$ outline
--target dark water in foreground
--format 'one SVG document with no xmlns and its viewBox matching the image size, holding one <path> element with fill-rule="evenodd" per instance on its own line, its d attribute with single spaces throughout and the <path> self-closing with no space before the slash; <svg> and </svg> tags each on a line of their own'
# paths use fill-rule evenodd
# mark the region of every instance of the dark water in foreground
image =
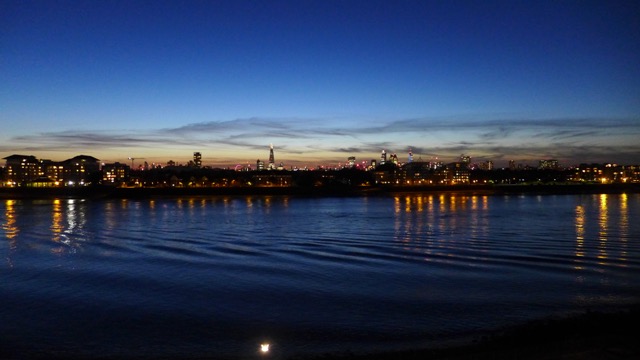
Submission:
<svg viewBox="0 0 640 360">
<path fill-rule="evenodd" d="M 257 353 L 260 342 L 270 342 L 279 355 L 351 350 L 355 352 L 430 346 L 488 329 L 555 314 L 564 314 L 592 309 L 616 309 L 640 300 L 640 194 L 605 195 L 495 196 L 405 194 L 393 197 L 313 198 L 279 197 L 226 197 L 141 200 L 3 200 L 0 205 L 0 345 L 3 349 L 104 356 L 133 355 L 261 357 Z"/>
</svg>

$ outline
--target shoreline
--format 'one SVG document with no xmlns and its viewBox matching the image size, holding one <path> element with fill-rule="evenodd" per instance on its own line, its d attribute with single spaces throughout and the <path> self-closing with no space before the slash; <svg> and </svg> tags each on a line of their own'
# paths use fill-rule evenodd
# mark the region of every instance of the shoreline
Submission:
<svg viewBox="0 0 640 360">
<path fill-rule="evenodd" d="M 161 188 L 118 188 L 102 186 L 95 186 L 71 188 L 0 188 L 0 199 L 44 199 L 48 198 L 125 199 L 194 196 L 294 196 L 317 197 L 368 196 L 409 193 L 423 193 L 427 194 L 442 193 L 464 193 L 476 195 L 512 195 L 523 194 L 546 195 L 581 194 L 607 194 L 640 193 L 640 183 L 619 183 L 615 184 L 584 184 L 542 185 L 461 185 L 439 186 L 435 185 L 423 186 L 391 186 L 357 187 L 341 186 L 316 188 L 294 187 L 243 187 Z"/>
</svg>

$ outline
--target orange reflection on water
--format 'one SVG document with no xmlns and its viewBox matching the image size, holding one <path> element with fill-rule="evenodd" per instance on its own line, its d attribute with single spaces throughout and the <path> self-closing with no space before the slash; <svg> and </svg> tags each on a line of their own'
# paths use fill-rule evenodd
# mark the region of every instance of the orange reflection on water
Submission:
<svg viewBox="0 0 640 360">
<path fill-rule="evenodd" d="M 15 207 L 16 201 L 12 200 L 6 200 L 5 205 L 5 216 L 6 222 L 2 225 L 6 237 L 9 241 L 9 249 L 16 249 L 16 237 L 20 231 L 16 224 L 16 214 Z"/>
<path fill-rule="evenodd" d="M 52 216 L 52 224 L 50 228 L 52 233 L 52 242 L 60 242 L 62 233 L 64 229 L 63 222 L 63 218 L 62 203 L 60 199 L 56 199 L 53 201 Z"/>
<path fill-rule="evenodd" d="M 620 260 L 625 261 L 627 260 L 628 253 L 627 250 L 627 246 L 629 234 L 628 204 L 628 194 L 624 193 L 620 195 L 620 239 L 621 243 Z"/>
<path fill-rule="evenodd" d="M 599 200 L 599 238 L 598 253 L 597 258 L 603 260 L 608 258 L 607 250 L 608 222 L 609 213 L 608 215 L 608 206 L 607 204 L 608 198 L 607 194 L 601 194 Z"/>
<path fill-rule="evenodd" d="M 579 264 L 582 264 L 582 259 L 585 255 L 584 251 L 585 231 L 585 210 L 582 205 L 578 205 L 576 208 L 575 222 L 576 238 L 576 243 L 575 260 L 577 264 L 575 267 L 576 270 L 582 270 L 584 267 Z"/>
</svg>

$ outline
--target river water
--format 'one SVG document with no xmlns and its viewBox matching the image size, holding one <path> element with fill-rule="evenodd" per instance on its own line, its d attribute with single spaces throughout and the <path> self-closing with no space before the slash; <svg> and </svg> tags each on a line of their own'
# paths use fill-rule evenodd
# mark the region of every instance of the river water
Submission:
<svg viewBox="0 0 640 360">
<path fill-rule="evenodd" d="M 347 351 L 364 352 L 433 346 L 475 335 L 478 331 L 516 324 L 536 318 L 594 310 L 615 310 L 640 301 L 640 194 L 486 196 L 466 194 L 403 194 L 383 196 L 306 198 L 285 196 L 162 198 L 139 200 L 85 200 L 81 199 L 7 200 L 0 201 L 0 349 L 9 354 L 67 354 L 75 356 L 137 356 L 257 358 L 260 343 L 270 343 L 272 352 L 280 356 Z"/>
</svg>

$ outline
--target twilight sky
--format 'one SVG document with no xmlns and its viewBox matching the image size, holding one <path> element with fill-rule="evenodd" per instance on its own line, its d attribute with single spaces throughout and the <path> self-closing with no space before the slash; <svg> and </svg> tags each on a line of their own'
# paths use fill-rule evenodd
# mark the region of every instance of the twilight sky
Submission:
<svg viewBox="0 0 640 360">
<path fill-rule="evenodd" d="M 640 1 L 484 1 L 372 1 L 276 1 L 99 1 L 3 0 L 0 4 L 0 155 L 22 154 L 61 161 L 79 154 L 92 155 L 106 162 L 127 162 L 129 156 L 163 164 L 170 160 L 186 163 L 195 151 L 202 152 L 204 165 L 224 166 L 268 160 L 269 144 L 273 142 L 277 161 L 286 165 L 334 165 L 356 155 L 358 161 L 377 159 L 382 148 L 405 161 L 410 147 L 416 158 L 455 161 L 462 152 L 476 161 L 492 160 L 501 167 L 510 159 L 535 165 L 538 159 L 556 158 L 564 165 L 591 162 L 640 163 Z"/>
</svg>

